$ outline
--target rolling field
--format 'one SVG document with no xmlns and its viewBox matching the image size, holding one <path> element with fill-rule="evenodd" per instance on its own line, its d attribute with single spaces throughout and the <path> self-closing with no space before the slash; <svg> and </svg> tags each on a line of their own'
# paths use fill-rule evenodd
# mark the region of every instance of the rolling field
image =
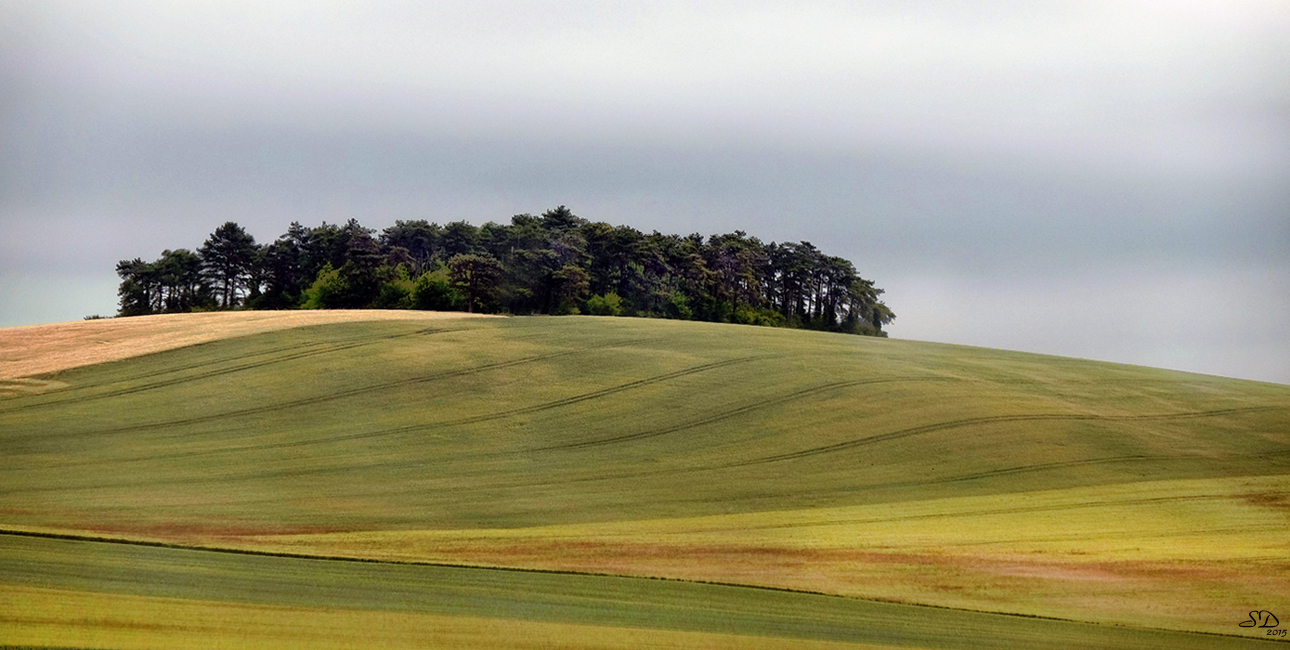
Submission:
<svg viewBox="0 0 1290 650">
<path fill-rule="evenodd" d="M 202 646 L 193 639 L 219 638 L 247 648 L 309 637 L 314 647 L 817 647 L 1236 647 L 1263 642 L 1268 631 L 1238 627 L 1251 610 L 1290 611 L 1290 386 L 1010 352 L 799 331 L 668 321 L 579 317 L 346 322 L 260 331 L 36 376 L 11 374 L 0 407 L 0 562 L 0 645 L 106 648 Z M 157 542 L 172 546 L 142 546 L 87 539 Z M 539 573 L 445 565 L 552 570 Z"/>
</svg>

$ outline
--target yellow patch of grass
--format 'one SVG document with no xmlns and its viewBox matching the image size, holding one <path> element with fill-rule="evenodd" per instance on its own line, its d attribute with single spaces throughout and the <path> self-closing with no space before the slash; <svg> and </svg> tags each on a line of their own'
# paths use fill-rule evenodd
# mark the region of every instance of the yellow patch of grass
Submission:
<svg viewBox="0 0 1290 650">
<path fill-rule="evenodd" d="M 291 647 L 319 650 L 404 648 L 467 649 L 581 649 L 690 648 L 702 650 L 734 649 L 771 650 L 805 648 L 872 650 L 896 647 L 697 632 L 617 627 L 463 616 L 448 616 L 374 610 L 303 608 L 8 586 L 0 587 L 0 636 L 6 644 L 19 645 L 145 650 L 182 650 L 188 648 L 235 647 L 244 650 L 274 650 Z"/>
<path fill-rule="evenodd" d="M 66 387 L 66 383 L 53 380 L 44 380 L 25 378 L 15 378 L 11 379 L 0 379 L 0 396 L 8 395 L 37 394 Z"/>
<path fill-rule="evenodd" d="M 0 379 L 13 379 L 128 358 L 227 338 L 304 326 L 346 322 L 397 320 L 429 320 L 475 317 L 483 315 L 448 312 L 426 312 L 402 310 L 307 310 L 303 311 L 253 311 L 168 314 L 59 323 L 14 327 L 0 329 Z"/>
<path fill-rule="evenodd" d="M 1288 594 L 1283 579 L 1290 567 L 1290 476 L 1162 481 L 844 507 L 514 529 L 387 531 L 243 538 L 234 544 L 249 548 L 332 555 L 582 571 L 750 584 L 981 610 L 1002 611 L 1111 623 L 1228 633 L 1244 608 L 1284 603 Z"/>
</svg>

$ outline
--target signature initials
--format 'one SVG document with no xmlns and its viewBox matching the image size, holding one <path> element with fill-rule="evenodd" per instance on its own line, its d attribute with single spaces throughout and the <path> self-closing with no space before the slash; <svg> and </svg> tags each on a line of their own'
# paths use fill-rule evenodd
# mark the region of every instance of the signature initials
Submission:
<svg viewBox="0 0 1290 650">
<path fill-rule="evenodd" d="M 1279 621 L 1276 616 L 1269 611 L 1265 610 L 1249 611 L 1249 620 L 1238 624 L 1242 627 L 1275 628 L 1279 626 Z"/>
</svg>

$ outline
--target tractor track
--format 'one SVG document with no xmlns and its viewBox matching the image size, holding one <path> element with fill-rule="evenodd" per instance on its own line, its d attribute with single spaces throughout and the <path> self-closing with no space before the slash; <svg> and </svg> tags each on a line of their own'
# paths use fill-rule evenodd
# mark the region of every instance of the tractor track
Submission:
<svg viewBox="0 0 1290 650">
<path fill-rule="evenodd" d="M 163 429 L 261 414 L 314 405 L 332 401 L 396 388 L 452 379 L 469 375 L 572 355 L 591 350 L 625 346 L 643 342 L 650 339 L 632 339 L 634 340 L 607 342 L 603 344 L 559 351 L 541 355 L 536 355 L 394 381 L 386 382 L 305 398 L 278 402 L 270 405 L 240 409 L 218 413 L 158 422 L 115 427 L 90 431 L 53 434 L 44 434 L 44 437 L 62 437 L 84 435 L 103 435 Z"/>
<path fill-rule="evenodd" d="M 810 396 L 856 386 L 883 383 L 926 381 L 952 381 L 953 378 L 936 376 L 924 377 L 897 377 L 833 382 L 801 390 L 755 404 L 740 407 L 721 412 L 695 420 L 659 429 L 649 430 L 597 440 L 585 441 L 535 448 L 530 451 L 550 451 L 575 449 L 623 443 L 652 438 L 682 431 L 710 424 L 760 410 L 777 406 Z"/>
<path fill-rule="evenodd" d="M 773 455 L 729 465 L 729 467 L 737 467 L 799 459 L 821 454 L 826 454 L 913 436 L 953 429 L 987 424 L 1042 421 L 1145 421 L 1202 418 L 1283 409 L 1276 406 L 1259 406 L 1159 414 L 1133 415 L 1102 415 L 1066 413 L 1002 415 L 960 419 L 905 429 L 892 432 L 789 453 Z"/>
<path fill-rule="evenodd" d="M 746 363 L 774 357 L 767 355 L 762 355 L 723 360 L 695 366 L 545 403 L 478 416 L 440 422 L 415 425 L 295 441 L 248 445 L 210 450 L 151 455 L 60 465 L 60 467 L 70 467 L 110 463 L 176 459 L 260 450 L 295 448 L 404 434 L 425 432 L 452 426 L 462 426 L 551 410 L 620 393 L 638 388 L 742 363 Z"/>
</svg>

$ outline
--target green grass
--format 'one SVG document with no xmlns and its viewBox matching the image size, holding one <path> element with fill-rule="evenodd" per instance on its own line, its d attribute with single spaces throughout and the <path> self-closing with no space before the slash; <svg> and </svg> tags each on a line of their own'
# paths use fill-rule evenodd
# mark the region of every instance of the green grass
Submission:
<svg viewBox="0 0 1290 650">
<path fill-rule="evenodd" d="M 348 556 L 391 557 L 415 535 L 447 535 L 416 557 L 524 566 L 579 567 L 577 540 L 527 553 L 537 527 L 618 527 L 619 558 L 594 570 L 765 584 L 882 597 L 885 593 L 849 589 L 835 571 L 904 554 L 905 569 L 868 576 L 895 580 L 885 596 L 918 602 L 1241 634 L 1226 608 L 1285 608 L 1284 587 L 1244 582 L 1290 570 L 1271 532 L 1290 523 L 1290 386 L 1020 353 L 802 331 L 668 321 L 579 317 L 336 324 L 234 338 L 45 376 L 68 387 L 0 400 L 0 527 L 67 531 L 208 545 L 339 550 Z M 1162 620 L 1149 609 L 1165 595 L 1103 592 L 1083 582 L 1025 574 L 975 589 L 970 562 L 1077 562 L 1083 553 L 1115 575 L 1203 562 L 1209 578 L 1180 577 L 1192 606 Z M 926 544 L 888 534 L 901 526 L 840 532 L 812 550 L 834 553 L 816 578 L 807 565 L 781 559 L 803 547 L 813 513 L 901 511 L 935 512 L 975 531 L 977 550 L 955 545 L 953 526 Z M 1188 480 L 1188 500 L 1241 505 L 1237 519 L 1224 518 L 1222 506 L 1158 518 L 1157 501 Z M 481 531 L 515 530 L 511 546 L 473 557 L 459 542 Z M 1052 525 L 1054 539 L 1081 534 L 1087 543 L 979 550 L 1006 542 L 1011 529 L 1028 540 Z M 1129 512 L 1068 504 L 1115 498 L 1131 485 L 1149 486 Z M 1133 552 L 1179 526 L 1195 525 L 1198 536 L 1148 555 Z M 1191 551 L 1219 540 L 1237 543 L 1243 569 Z M 993 520 L 981 512 L 1022 508 L 1035 497 L 1052 508 L 1041 518 Z M 1156 523 L 1119 536 L 1105 522 L 1136 513 Z M 631 562 L 627 550 L 666 549 L 674 563 Z M 751 558 L 779 571 L 775 580 L 737 572 Z M 800 533 L 789 541 L 750 530 L 753 520 Z M 1092 603 L 1100 596 L 1124 604 L 1122 618 L 1106 618 Z M 724 531 L 716 542 L 695 533 L 714 525 Z M 1210 618 L 1188 618 L 1207 607 Z"/>
<path fill-rule="evenodd" d="M 0 571 L 5 584 L 33 588 L 104 592 L 114 595 L 221 602 L 333 612 L 361 612 L 480 617 L 522 622 L 551 622 L 607 628 L 644 628 L 662 633 L 674 631 L 919 648 L 1044 648 L 1059 639 L 1064 648 L 1239 648 L 1253 645 L 1248 639 L 1137 629 L 921 607 L 734 586 L 628 578 L 449 567 L 327 561 L 77 541 L 0 536 Z M 0 614 L 0 631 L 8 618 L 30 615 L 18 608 Z M 224 621 L 232 637 L 238 621 Z"/>
</svg>

